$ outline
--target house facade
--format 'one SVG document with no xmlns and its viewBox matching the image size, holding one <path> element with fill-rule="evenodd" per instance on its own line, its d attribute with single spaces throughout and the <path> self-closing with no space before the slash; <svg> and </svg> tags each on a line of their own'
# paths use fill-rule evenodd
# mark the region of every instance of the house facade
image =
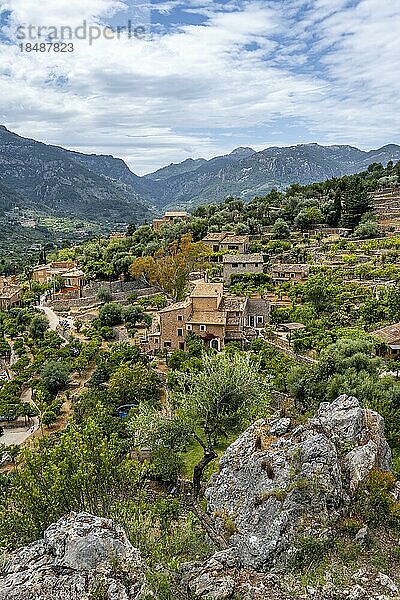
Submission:
<svg viewBox="0 0 400 600">
<path fill-rule="evenodd" d="M 61 278 L 63 287 L 67 290 L 76 289 L 81 289 L 85 283 L 85 275 L 83 271 L 79 269 L 74 261 L 60 261 L 38 266 L 33 269 L 33 280 L 41 284 L 49 283 L 53 278 L 57 277 Z"/>
<path fill-rule="evenodd" d="M 223 284 L 198 281 L 188 299 L 183 302 L 173 304 L 158 312 L 158 319 L 157 330 L 152 332 L 149 337 L 149 347 L 152 351 L 159 349 L 168 351 L 177 349 L 186 350 L 186 336 L 191 332 L 202 339 L 206 348 L 213 348 L 219 351 L 230 341 L 246 342 L 258 336 L 269 320 L 270 306 L 267 300 L 259 298 L 243 298 L 224 295 Z"/>
<path fill-rule="evenodd" d="M 216 233 L 210 233 L 202 239 L 202 242 L 214 253 L 225 251 L 234 251 L 238 254 L 244 254 L 248 252 L 249 242 L 249 235 L 237 235 L 233 232 L 218 232 Z"/>
<path fill-rule="evenodd" d="M 231 284 L 231 276 L 237 274 L 252 274 L 263 273 L 264 265 L 263 255 L 259 254 L 228 254 L 223 256 L 223 280 L 225 285 L 228 286 Z"/>
<path fill-rule="evenodd" d="M 188 220 L 190 215 L 185 211 L 167 211 L 162 218 L 153 220 L 152 225 L 154 230 L 159 231 L 163 224 L 174 222 L 176 218 L 184 221 Z"/>
<path fill-rule="evenodd" d="M 306 264 L 275 264 L 270 267 L 270 271 L 274 285 L 285 282 L 301 283 L 307 280 L 309 273 L 309 266 Z"/>
<path fill-rule="evenodd" d="M 372 332 L 372 336 L 373 335 L 382 341 L 382 343 L 386 345 L 387 349 L 385 353 L 388 358 L 396 359 L 396 360 L 400 359 L 400 323 L 395 323 L 397 324 L 390 325 Z"/>
<path fill-rule="evenodd" d="M 15 306 L 19 306 L 21 302 L 21 286 L 13 281 L 4 277 L 0 277 L 0 310 L 7 310 Z"/>
</svg>

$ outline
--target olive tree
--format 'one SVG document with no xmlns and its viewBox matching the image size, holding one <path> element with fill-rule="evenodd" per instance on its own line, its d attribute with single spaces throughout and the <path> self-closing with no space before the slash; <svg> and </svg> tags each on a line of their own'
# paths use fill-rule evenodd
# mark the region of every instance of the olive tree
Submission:
<svg viewBox="0 0 400 600">
<path fill-rule="evenodd" d="M 182 374 L 182 382 L 181 391 L 175 394 L 179 407 L 178 411 L 192 437 L 201 446 L 203 455 L 200 461 L 195 465 L 193 475 L 193 489 L 195 497 L 199 494 L 202 476 L 208 464 L 217 457 L 216 447 L 219 442 L 225 439 L 241 425 L 268 407 L 269 389 L 268 379 L 260 373 L 259 361 L 253 354 L 238 352 L 231 355 L 223 353 L 216 355 L 203 354 L 203 370 L 197 373 Z"/>
</svg>

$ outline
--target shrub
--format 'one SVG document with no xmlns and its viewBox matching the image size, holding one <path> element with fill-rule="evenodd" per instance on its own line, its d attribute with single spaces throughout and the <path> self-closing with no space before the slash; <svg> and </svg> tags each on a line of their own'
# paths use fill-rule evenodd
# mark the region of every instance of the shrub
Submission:
<svg viewBox="0 0 400 600">
<path fill-rule="evenodd" d="M 102 328 L 106 326 L 111 327 L 122 323 L 122 306 L 117 303 L 108 303 L 100 308 L 99 313 L 99 321 Z"/>
<path fill-rule="evenodd" d="M 112 299 L 112 293 L 110 289 L 106 287 L 102 286 L 104 287 L 100 287 L 97 293 L 97 298 L 102 302 L 110 302 Z"/>
<path fill-rule="evenodd" d="M 289 560 L 288 568 L 297 569 L 301 569 L 307 567 L 313 563 L 322 561 L 324 557 L 332 546 L 332 541 L 325 539 L 320 539 L 310 536 L 299 536 L 296 540 L 296 551 Z"/>
<path fill-rule="evenodd" d="M 354 535 L 362 528 L 364 524 L 362 520 L 362 519 L 355 517 L 348 517 L 344 518 L 340 525 L 340 530 L 344 532 L 344 533 L 348 533 L 352 535 Z"/>
<path fill-rule="evenodd" d="M 396 483 L 396 479 L 393 473 L 381 471 L 377 469 L 373 469 L 364 485 L 358 489 L 355 499 L 355 508 L 357 515 L 361 516 L 369 525 L 376 526 L 381 526 L 381 525 L 400 530 L 400 504 L 396 502 L 391 492 L 395 489 Z"/>
</svg>

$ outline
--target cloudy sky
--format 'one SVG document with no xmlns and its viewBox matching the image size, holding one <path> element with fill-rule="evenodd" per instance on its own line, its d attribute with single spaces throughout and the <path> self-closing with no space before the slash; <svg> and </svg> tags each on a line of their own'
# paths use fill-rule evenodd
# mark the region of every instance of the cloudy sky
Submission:
<svg viewBox="0 0 400 600">
<path fill-rule="evenodd" d="M 46 3 L 33 0 L 0 0 L 0 121 L 10 129 L 22 135 L 84 152 L 112 154 L 124 158 L 135 173 L 141 174 L 189 157 L 210 157 L 228 152 L 239 146 L 265 147 L 310 142 L 326 144 L 346 143 L 367 149 L 400 142 L 400 92 L 399 88 L 400 26 L 400 0 L 154 0 L 149 5 L 143 0 L 52 0 Z M 118 40 L 101 37 L 90 45 L 88 39 L 74 39 L 74 53 L 20 51 L 21 27 L 101 26 L 126 27 L 129 21 L 146 29 L 145 39 L 129 38 L 125 31 Z"/>
</svg>

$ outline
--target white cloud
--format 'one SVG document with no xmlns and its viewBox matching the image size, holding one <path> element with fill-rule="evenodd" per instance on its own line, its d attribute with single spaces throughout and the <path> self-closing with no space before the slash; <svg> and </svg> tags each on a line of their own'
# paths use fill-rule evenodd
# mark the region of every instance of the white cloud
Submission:
<svg viewBox="0 0 400 600">
<path fill-rule="evenodd" d="M 207 1 L 177 3 L 170 0 L 157 6 L 166 13 L 178 5 L 208 16 L 204 25 L 178 25 L 151 40 L 99 40 L 90 47 L 86 41 L 77 42 L 74 54 L 21 53 L 16 46 L 3 45 L 0 72 L 0 113 L 5 124 L 19 133 L 83 151 L 113 153 L 126 159 L 135 171 L 142 172 L 192 156 L 209 156 L 231 150 L 226 144 L 252 145 L 255 127 L 258 138 L 265 131 L 265 147 L 272 135 L 276 145 L 315 139 L 321 142 L 346 142 L 366 147 L 396 140 L 393 135 L 399 131 L 399 99 L 397 77 L 399 49 L 400 7 L 390 0 L 360 0 L 356 6 L 347 0 L 283 0 L 279 2 L 240 2 L 241 10 L 233 10 L 235 2 L 222 12 L 221 5 Z M 49 8 L 20 0 L 8 0 L 7 6 L 12 9 L 14 22 L 44 22 L 86 18 L 91 22 L 121 9 L 121 3 L 113 0 L 78 0 L 60 0 Z M 283 126 L 280 139 L 276 135 L 277 122 Z"/>
<path fill-rule="evenodd" d="M 9 10 L 12 14 L 12 19 L 14 23 L 21 24 L 29 23 L 35 25 L 79 25 L 85 19 L 91 21 L 100 17 L 111 16 L 117 12 L 125 9 L 127 5 L 121 0 L 53 0 L 53 2 L 28 2 L 25 0 L 5 0 L 2 5 L 3 10 Z"/>
</svg>

